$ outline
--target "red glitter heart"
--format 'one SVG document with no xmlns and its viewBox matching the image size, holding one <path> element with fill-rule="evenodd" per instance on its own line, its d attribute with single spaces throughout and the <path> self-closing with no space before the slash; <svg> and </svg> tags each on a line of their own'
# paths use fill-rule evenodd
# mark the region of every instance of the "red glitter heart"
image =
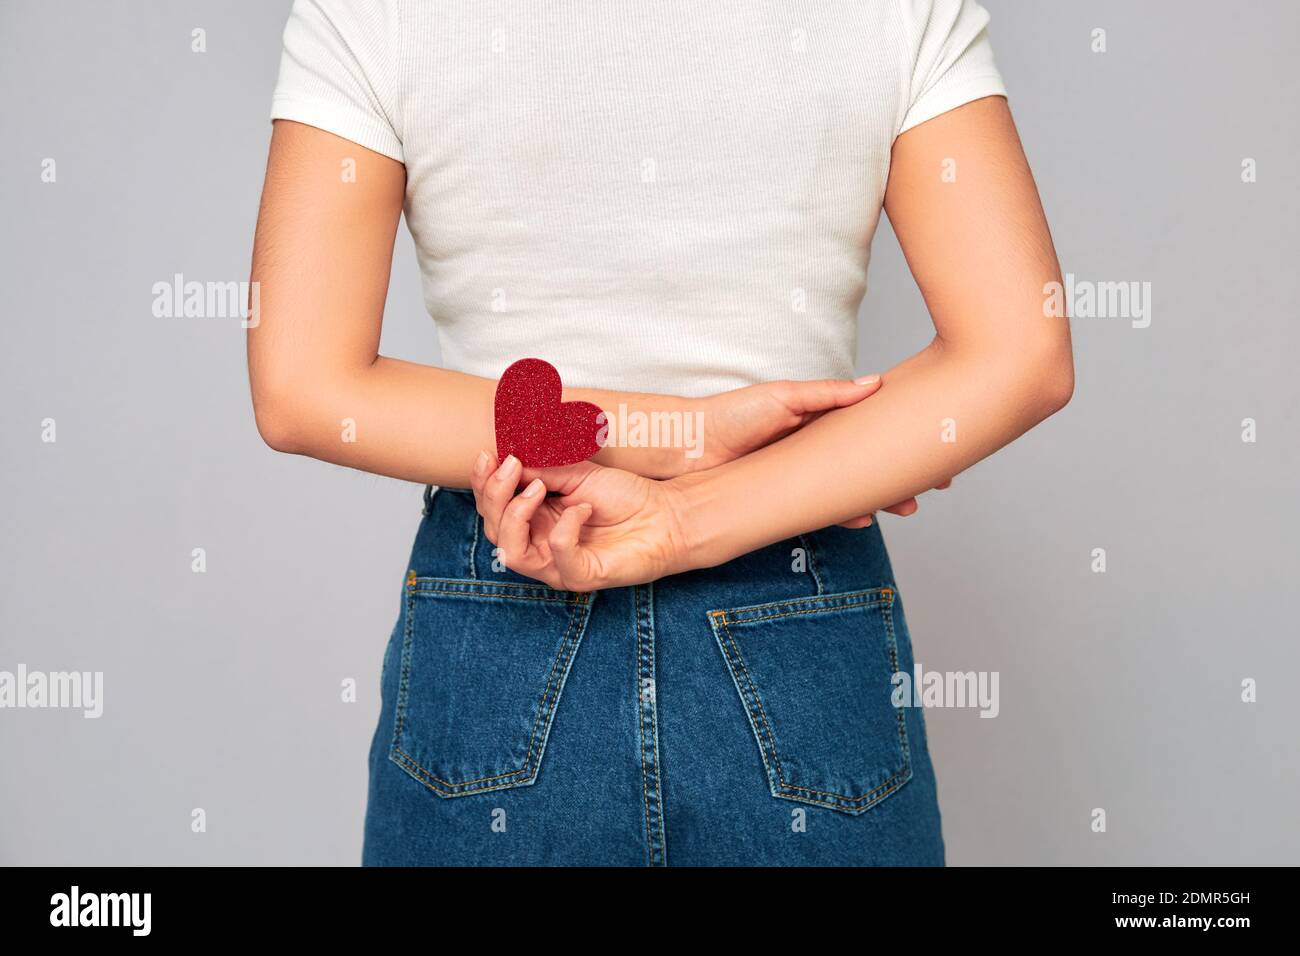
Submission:
<svg viewBox="0 0 1300 956">
<path fill-rule="evenodd" d="M 527 467 L 541 468 L 572 464 L 589 458 L 599 450 L 597 435 L 603 424 L 596 420 L 603 411 L 595 404 L 579 401 L 561 402 L 562 382 L 555 368 L 541 359 L 527 358 L 512 363 L 503 373 L 495 393 L 495 429 L 498 459 L 502 460 L 511 453 Z"/>
</svg>

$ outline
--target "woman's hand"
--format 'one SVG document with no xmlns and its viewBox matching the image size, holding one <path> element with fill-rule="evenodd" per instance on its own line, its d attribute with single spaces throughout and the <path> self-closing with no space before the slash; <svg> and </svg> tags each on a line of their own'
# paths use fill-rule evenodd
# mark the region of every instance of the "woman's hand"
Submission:
<svg viewBox="0 0 1300 956">
<path fill-rule="evenodd" d="M 850 406 L 874 394 L 881 386 L 881 376 L 873 374 L 851 380 L 787 380 L 764 383 L 732 390 L 697 400 L 698 410 L 702 411 L 704 432 L 703 453 L 697 458 L 682 457 L 682 468 L 677 474 L 705 470 L 729 462 L 780 439 L 832 409 Z"/>
<path fill-rule="evenodd" d="M 733 390 L 702 399 L 706 430 L 705 453 L 687 471 L 701 471 L 729 462 L 782 438 L 832 409 L 850 406 L 874 394 L 881 386 L 881 376 L 873 374 L 851 380 L 776 381 Z M 882 510 L 900 516 L 910 516 L 918 510 L 917 498 L 911 497 Z M 844 527 L 854 529 L 867 527 L 873 523 L 873 515 L 867 514 L 843 523 Z M 947 489 L 951 483 L 950 479 L 936 486 L 936 490 Z"/>
<path fill-rule="evenodd" d="M 644 583 L 688 569 L 688 546 L 682 523 L 683 505 L 674 485 L 588 462 L 557 468 L 526 471 L 513 455 L 500 464 L 483 451 L 472 469 L 472 488 L 488 539 L 496 546 L 495 557 L 511 570 L 563 590 L 586 591 Z"/>
<path fill-rule="evenodd" d="M 689 400 L 684 414 L 700 413 L 702 417 L 702 454 L 694 458 L 688 457 L 683 449 L 668 449 L 656 468 L 646 473 L 656 478 L 667 479 L 704 471 L 733 461 L 782 438 L 815 420 L 828 411 L 853 405 L 875 394 L 881 388 L 881 375 L 871 373 L 852 380 L 783 380 L 747 386 L 700 399 Z M 913 514 L 918 509 L 915 497 L 890 505 L 885 511 L 902 516 Z M 845 528 L 863 528 L 874 522 L 869 513 L 844 523 Z M 575 393 L 571 397 L 601 402 L 603 395 Z"/>
<path fill-rule="evenodd" d="M 495 557 L 507 568 L 562 590 L 583 591 L 640 584 L 692 568 L 689 538 L 685 524 L 686 507 L 681 488 L 695 477 L 662 482 L 588 462 L 558 468 L 526 469 L 512 455 L 499 465 L 487 452 L 481 452 L 472 469 L 472 488 L 487 538 L 496 548 Z M 915 512 L 917 501 L 913 498 L 885 510 L 905 515 Z M 845 523 L 845 527 L 866 527 L 872 520 L 870 515 Z"/>
</svg>

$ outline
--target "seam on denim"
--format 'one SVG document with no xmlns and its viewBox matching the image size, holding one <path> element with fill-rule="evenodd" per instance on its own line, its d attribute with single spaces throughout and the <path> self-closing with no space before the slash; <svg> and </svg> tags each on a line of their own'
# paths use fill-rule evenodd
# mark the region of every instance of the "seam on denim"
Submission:
<svg viewBox="0 0 1300 956">
<path fill-rule="evenodd" d="M 589 602 L 576 602 L 571 612 L 561 644 L 538 705 L 539 710 L 534 722 L 524 766 L 514 771 L 460 782 L 447 781 L 435 775 L 400 747 L 400 736 L 396 734 L 392 748 L 392 758 L 403 764 L 429 788 L 440 795 L 449 796 L 465 795 L 517 785 L 506 783 L 490 787 L 477 787 L 473 785 L 491 781 L 504 780 L 526 774 L 531 779 L 540 765 L 540 761 L 549 733 L 550 718 L 557 706 L 571 663 L 584 631 L 589 610 Z M 551 686 L 556 683 L 557 668 L 560 674 L 554 697 L 551 697 Z M 433 781 L 453 790 L 448 793 L 434 785 Z M 541 746 L 537 747 L 539 728 L 542 732 Z M 574 634 L 575 625 L 580 619 L 582 623 Z M 533 755 L 534 748 L 537 748 L 536 760 Z M 408 613 L 408 630 L 410 626 L 410 618 Z"/>
<path fill-rule="evenodd" d="M 911 779 L 910 768 L 902 769 L 881 786 L 890 788 L 881 792 L 872 791 L 872 800 L 861 805 L 845 806 L 843 802 L 848 799 L 834 794 L 828 794 L 842 802 L 834 802 L 823 800 L 797 793 L 783 793 L 779 795 L 784 798 L 843 811 L 849 811 L 857 814 L 865 811 L 874 806 L 899 789 Z"/>
<path fill-rule="evenodd" d="M 656 637 L 654 609 L 654 582 L 648 582 L 645 586 L 647 590 L 649 627 L 650 675 L 652 692 L 649 704 L 650 714 L 651 742 L 654 755 L 655 795 L 658 824 L 657 842 L 660 866 L 667 866 L 666 825 L 662 797 L 663 786 L 662 779 L 662 765 L 659 754 L 657 727 L 657 703 L 658 699 Z"/>
<path fill-rule="evenodd" d="M 640 610 L 640 591 L 638 586 L 633 586 L 632 591 L 634 608 L 635 654 L 635 697 L 638 722 L 638 750 L 642 771 L 644 824 L 646 844 L 647 864 L 652 860 L 652 854 L 649 812 L 648 779 L 645 756 L 644 709 L 642 699 L 643 690 L 641 684 L 642 677 L 641 650 L 642 640 Z"/>
<path fill-rule="evenodd" d="M 803 615 L 831 612 L 839 610 L 880 606 L 885 606 L 888 602 L 883 599 L 869 601 L 841 604 L 780 613 L 766 616 L 738 619 L 728 617 L 728 614 L 735 612 L 719 611 L 711 612 L 714 617 L 730 624 L 741 625 Z"/>
<path fill-rule="evenodd" d="M 891 674 L 899 673 L 897 638 L 893 618 L 893 611 L 894 601 L 891 599 L 883 611 L 888 639 L 888 647 L 891 666 Z M 905 720 L 906 716 L 904 707 L 895 707 L 899 726 L 899 736 L 904 758 L 904 769 L 910 769 L 910 749 Z"/>
<path fill-rule="evenodd" d="M 808 562 L 808 567 L 816 586 L 816 596 L 824 595 L 825 587 L 817 567 L 815 547 L 810 536 L 806 534 L 800 534 L 799 538 L 803 545 Z"/>
<path fill-rule="evenodd" d="M 645 661 L 643 661 L 643 644 L 641 617 L 641 585 L 634 585 L 632 592 L 633 619 L 636 623 L 637 641 L 637 670 L 636 691 L 637 713 L 637 748 L 641 753 L 641 803 L 645 811 L 646 843 L 646 866 L 655 866 L 655 843 L 654 828 L 650 822 L 650 767 L 646 765 L 646 722 L 645 681 Z M 652 696 L 655 689 L 651 689 Z"/>
<path fill-rule="evenodd" d="M 542 698 L 538 703 L 539 710 L 532 729 L 524 767 L 511 772 L 494 775 L 461 782 L 451 782 L 438 777 L 418 763 L 415 758 L 396 747 L 396 751 L 409 761 L 427 778 L 452 788 L 463 787 L 494 780 L 508 779 L 529 772 L 532 764 L 532 753 L 536 740 L 538 725 L 548 708 L 547 701 L 559 662 L 563 658 L 574 620 L 578 613 L 576 608 L 571 614 L 557 657 L 552 666 Z"/>
<path fill-rule="evenodd" d="M 531 601 L 544 603 L 578 605 L 586 603 L 580 600 L 513 594 L 501 594 L 481 593 L 451 589 L 429 588 L 417 588 L 415 593 L 424 594 L 443 594 L 471 598 L 510 601 Z"/>
<path fill-rule="evenodd" d="M 779 782 L 784 786 L 784 778 L 775 744 L 774 735 L 752 678 L 745 665 L 738 646 L 732 636 L 725 617 L 719 619 L 726 637 L 726 641 L 732 650 L 728 657 L 740 665 L 740 671 L 750 691 L 745 695 L 746 701 L 751 697 L 759 713 L 767 740 L 767 746 L 771 753 L 772 762 Z"/>
<path fill-rule="evenodd" d="M 733 673 L 733 681 L 739 686 L 731 659 L 739 664 L 750 693 L 741 692 L 742 700 L 751 716 L 751 722 L 760 738 L 760 750 L 769 749 L 771 753 L 771 769 L 775 769 L 777 781 L 783 789 L 833 798 L 837 804 L 804 797 L 797 798 L 813 803 L 842 808 L 844 803 L 852 804 L 867 803 L 851 809 L 864 810 L 877 803 L 910 779 L 910 759 L 907 745 L 903 743 L 903 766 L 882 784 L 862 795 L 850 796 L 793 784 L 785 780 L 775 744 L 775 738 L 756 688 L 739 648 L 730 632 L 725 611 L 712 613 L 714 621 L 721 626 L 726 636 L 726 643 L 731 646 L 731 654 L 724 647 L 723 652 Z M 753 720 L 753 711 L 748 701 L 751 696 L 761 718 L 767 740 L 766 746 L 758 732 L 757 722 Z M 891 648 L 894 644 L 892 628 L 888 624 Z M 891 653 L 894 673 L 897 669 L 896 655 Z M 864 607 L 868 604 L 854 604 L 841 607 Z M 768 765 L 767 756 L 763 762 Z"/>
<path fill-rule="evenodd" d="M 769 760 L 769 748 L 766 746 L 752 708 L 749 703 L 746 689 L 741 686 L 739 674 L 731 659 L 731 654 L 727 645 L 731 643 L 730 633 L 724 634 L 726 627 L 725 618 L 714 617 L 712 628 L 729 673 L 732 678 L 747 719 L 755 736 L 765 773 L 771 787 L 773 769 Z M 723 630 L 718 630 L 719 623 Z"/>
<path fill-rule="evenodd" d="M 892 600 L 894 590 L 888 586 L 878 587 L 818 595 L 810 595 L 724 609 L 715 609 L 707 612 L 711 617 L 724 614 L 735 623 L 745 623 L 753 618 L 738 619 L 737 615 L 742 615 L 757 611 L 807 605 L 811 611 L 824 610 L 832 610 L 845 605 L 836 602 L 872 595 L 868 602 L 879 600 Z"/>
<path fill-rule="evenodd" d="M 425 577 L 415 577 L 413 585 L 417 593 L 438 593 L 469 597 L 508 600 L 529 600 L 560 604 L 583 604 L 590 603 L 592 592 L 576 592 L 555 590 L 546 585 L 510 582 L 485 582 L 478 580 Z"/>
<path fill-rule="evenodd" d="M 486 581 L 479 579 L 444 577 L 432 575 L 416 575 L 416 584 L 446 585 L 465 588 L 471 591 L 484 592 L 490 589 L 513 589 L 542 592 L 551 595 L 556 599 L 576 599 L 595 592 L 577 592 L 551 588 L 550 586 L 539 582 L 517 581 Z"/>
<path fill-rule="evenodd" d="M 751 695 L 762 719 L 779 782 L 783 788 L 821 795 L 852 803 L 860 802 L 873 796 L 880 790 L 894 782 L 899 772 L 879 786 L 863 795 L 852 796 L 796 785 L 785 780 L 776 747 L 774 734 L 764 709 L 756 687 L 744 661 L 743 655 L 731 634 L 726 621 L 722 619 L 722 625 L 727 634 L 727 641 L 731 644 L 736 662 L 740 665 L 746 682 L 751 689 Z"/>
<path fill-rule="evenodd" d="M 414 587 L 413 568 L 406 587 L 404 632 L 398 691 L 395 710 L 395 724 L 394 735 L 390 750 L 397 749 L 404 724 L 409 684 L 410 664 L 412 637 L 412 614 Z"/>
<path fill-rule="evenodd" d="M 477 549 L 479 538 L 479 534 L 480 516 L 476 510 L 471 516 L 471 522 L 472 534 L 468 558 L 469 572 L 470 579 L 478 580 L 476 561 Z"/>
</svg>

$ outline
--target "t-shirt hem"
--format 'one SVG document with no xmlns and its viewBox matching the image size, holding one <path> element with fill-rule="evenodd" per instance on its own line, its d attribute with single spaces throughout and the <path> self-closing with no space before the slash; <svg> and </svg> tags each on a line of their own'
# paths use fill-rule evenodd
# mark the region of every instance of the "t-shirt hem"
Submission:
<svg viewBox="0 0 1300 956">
<path fill-rule="evenodd" d="M 284 119 L 302 123 L 339 136 L 400 162 L 404 162 L 403 145 L 390 128 L 359 110 L 338 105 L 284 96 L 275 96 L 272 101 L 270 119 Z"/>
</svg>

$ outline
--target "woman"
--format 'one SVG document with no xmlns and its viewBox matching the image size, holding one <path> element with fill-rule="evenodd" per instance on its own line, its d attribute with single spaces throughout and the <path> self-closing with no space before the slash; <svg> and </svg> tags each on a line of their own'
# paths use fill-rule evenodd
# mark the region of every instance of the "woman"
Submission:
<svg viewBox="0 0 1300 956">
<path fill-rule="evenodd" d="M 921 713 L 891 703 L 892 674 L 913 668 L 909 635 L 874 511 L 912 512 L 915 501 L 1063 407 L 1074 388 L 1068 324 L 1043 315 L 1043 286 L 1060 278 L 1055 253 L 988 44 L 984 9 L 963 0 L 831 0 L 817 4 L 653 4 L 297 0 L 287 26 L 253 266 L 262 318 L 247 340 L 256 425 L 272 448 L 429 485 L 382 674 L 383 709 L 372 747 L 364 861 L 370 864 L 942 864 L 944 850 Z M 613 442 L 586 463 L 538 472 L 495 456 L 492 395 L 503 369 L 528 355 L 547 359 L 564 376 L 565 396 L 612 411 L 701 415 L 703 454 Z M 853 377 L 856 322 L 872 235 L 884 207 L 935 322 L 933 342 L 882 376 Z M 377 354 L 394 237 L 404 207 L 447 368 L 389 359 Z"/>
</svg>

